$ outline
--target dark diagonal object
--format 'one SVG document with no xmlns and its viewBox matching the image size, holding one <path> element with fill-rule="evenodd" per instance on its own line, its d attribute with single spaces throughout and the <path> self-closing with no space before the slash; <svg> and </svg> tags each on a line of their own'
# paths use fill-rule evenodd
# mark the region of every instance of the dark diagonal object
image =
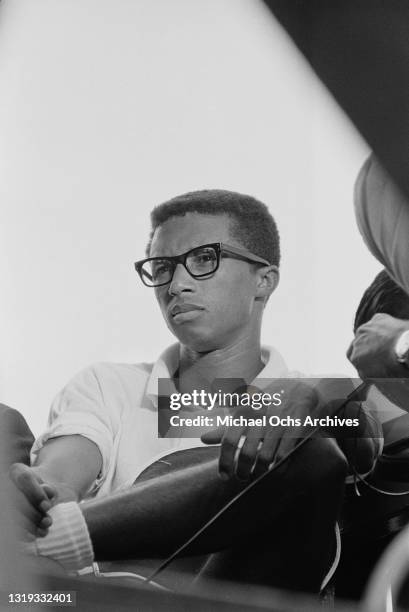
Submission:
<svg viewBox="0 0 409 612">
<path fill-rule="evenodd" d="M 350 118 L 403 191 L 409 196 L 409 0 L 264 0 L 266 4 L 291 37 L 321 79 Z"/>
</svg>

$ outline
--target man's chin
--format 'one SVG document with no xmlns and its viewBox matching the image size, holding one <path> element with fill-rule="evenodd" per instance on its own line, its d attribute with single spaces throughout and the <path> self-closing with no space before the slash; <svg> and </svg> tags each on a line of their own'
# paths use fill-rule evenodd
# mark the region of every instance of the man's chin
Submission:
<svg viewBox="0 0 409 612">
<path fill-rule="evenodd" d="M 208 335 L 206 334 L 203 329 L 196 329 L 191 326 L 189 328 L 186 326 L 175 328 L 170 328 L 173 334 L 181 344 L 187 348 L 196 352 L 209 352 L 220 348 L 220 338 L 218 342 L 213 333 Z"/>
</svg>

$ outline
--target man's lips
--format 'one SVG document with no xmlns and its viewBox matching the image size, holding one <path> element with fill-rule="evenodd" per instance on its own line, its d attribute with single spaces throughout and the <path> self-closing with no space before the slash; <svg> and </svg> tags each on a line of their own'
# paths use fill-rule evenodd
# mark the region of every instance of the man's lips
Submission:
<svg viewBox="0 0 409 612">
<path fill-rule="evenodd" d="M 169 311 L 171 316 L 173 317 L 179 314 L 184 313 L 188 313 L 188 312 L 204 310 L 204 308 L 198 305 L 189 303 L 185 303 L 183 304 L 176 304 L 172 307 L 171 307 Z"/>
</svg>

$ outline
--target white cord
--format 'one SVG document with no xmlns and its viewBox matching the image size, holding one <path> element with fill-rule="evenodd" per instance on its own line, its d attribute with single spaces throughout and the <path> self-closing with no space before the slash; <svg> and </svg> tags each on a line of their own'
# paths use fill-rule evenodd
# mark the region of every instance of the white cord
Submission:
<svg viewBox="0 0 409 612">
<path fill-rule="evenodd" d="M 92 565 L 82 569 L 76 572 L 76 574 L 81 576 L 91 574 L 98 578 L 130 578 L 135 579 L 141 581 L 146 585 L 146 577 L 135 573 L 129 572 L 118 571 L 110 572 L 102 572 L 100 571 L 98 563 L 94 562 Z M 162 585 L 161 585 L 154 581 L 150 581 L 149 584 L 153 585 L 159 589 L 170 592 L 172 590 Z"/>
<path fill-rule="evenodd" d="M 327 585 L 333 576 L 338 566 L 340 560 L 341 554 L 341 542 L 340 531 L 338 523 L 335 523 L 335 528 L 336 546 L 335 557 L 333 562 L 327 574 L 324 578 L 321 585 L 320 590 L 322 591 Z"/>
</svg>

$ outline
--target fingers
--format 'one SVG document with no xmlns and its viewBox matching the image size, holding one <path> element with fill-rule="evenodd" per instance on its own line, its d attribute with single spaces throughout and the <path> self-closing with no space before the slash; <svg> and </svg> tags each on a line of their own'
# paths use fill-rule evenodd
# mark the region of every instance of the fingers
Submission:
<svg viewBox="0 0 409 612">
<path fill-rule="evenodd" d="M 262 446 L 259 450 L 256 463 L 254 467 L 253 474 L 255 477 L 259 477 L 263 473 L 269 470 L 271 466 L 277 459 L 277 455 L 282 443 L 284 433 L 283 428 L 271 429 L 273 428 L 267 428 Z"/>
<path fill-rule="evenodd" d="M 12 465 L 10 469 L 10 477 L 19 490 L 23 493 L 28 500 L 35 508 L 39 508 L 42 502 L 48 502 L 50 508 L 51 506 L 46 493 L 41 485 L 43 481 L 40 477 L 33 472 L 31 468 L 23 464 L 16 463 Z"/>
<path fill-rule="evenodd" d="M 306 416 L 317 414 L 320 403 L 320 397 L 316 390 L 307 385 L 290 380 L 280 381 L 279 386 L 282 396 L 285 392 L 285 403 L 278 409 L 274 403 L 267 408 L 263 415 L 257 411 L 257 418 L 263 417 L 262 423 L 247 425 L 240 427 L 226 427 L 222 438 L 218 429 L 201 436 L 204 443 L 216 443 L 221 440 L 219 467 L 220 476 L 224 479 L 236 478 L 245 481 L 270 469 L 271 464 L 285 454 L 290 452 L 299 439 L 305 437 L 306 431 L 303 425 Z M 249 408 L 243 412 L 243 416 L 254 422 L 254 411 Z M 276 382 L 273 391 L 278 387 Z"/>
<path fill-rule="evenodd" d="M 224 433 L 225 429 L 224 427 L 220 427 L 205 433 L 201 435 L 201 441 L 206 444 L 219 444 L 222 440 Z"/>
<path fill-rule="evenodd" d="M 14 487 L 10 492 L 10 496 L 12 499 L 12 504 L 15 510 L 14 518 L 18 527 L 22 531 L 23 536 L 30 535 L 28 539 L 32 539 L 38 535 L 38 530 L 48 529 L 52 521 L 50 517 L 46 516 L 32 505 L 21 491 Z"/>
<path fill-rule="evenodd" d="M 319 396 L 316 390 L 302 383 L 295 383 L 292 381 L 287 384 L 287 400 L 281 410 L 280 415 L 282 423 L 291 423 L 291 425 L 278 425 L 266 427 L 263 443 L 258 451 L 257 460 L 254 466 L 253 475 L 258 477 L 265 472 L 270 470 L 274 464 L 275 464 L 292 451 L 295 446 L 301 439 L 305 437 L 310 430 L 305 428 L 303 424 L 305 417 L 314 414 L 319 404 Z"/>
<path fill-rule="evenodd" d="M 267 409 L 262 426 L 248 425 L 241 427 L 226 427 L 221 442 L 219 465 L 219 471 L 222 478 L 227 479 L 236 478 L 243 481 L 259 476 L 268 471 L 304 440 L 316 435 L 318 427 L 324 427 L 325 417 L 331 417 L 338 412 L 345 399 L 332 399 L 339 394 L 343 398 L 350 393 L 352 387 L 350 382 L 341 379 L 327 384 L 325 380 L 318 389 L 309 387 L 305 384 L 291 382 L 286 385 L 286 401 L 278 410 L 274 407 Z M 220 430 L 211 432 L 202 437 L 202 441 L 220 441 Z M 356 406 L 352 403 L 348 407 L 350 411 Z M 251 417 L 252 413 L 247 410 L 246 415 Z"/>
<path fill-rule="evenodd" d="M 236 459 L 235 472 L 236 477 L 240 480 L 247 480 L 251 477 L 253 468 L 256 461 L 259 450 L 263 446 L 264 428 L 262 427 L 255 427 L 248 431 L 241 449 Z"/>
<path fill-rule="evenodd" d="M 224 480 L 231 478 L 235 475 L 235 467 L 236 453 L 240 452 L 239 444 L 242 436 L 245 430 L 240 427 L 227 427 L 223 436 L 220 452 L 219 465 L 219 471 L 220 477 Z"/>
<path fill-rule="evenodd" d="M 54 496 L 56 490 L 52 487 L 44 484 L 41 478 L 29 467 L 23 464 L 16 463 L 11 466 L 9 473 L 10 481 L 10 494 L 13 499 L 16 511 L 16 521 L 26 539 L 32 539 L 32 537 L 42 537 L 46 535 L 52 522 L 51 518 L 47 513 L 52 505 L 49 495 Z"/>
<path fill-rule="evenodd" d="M 221 446 L 221 453 L 219 461 L 219 470 L 221 478 L 225 479 L 236 478 L 241 481 L 245 481 L 266 471 L 270 468 L 271 463 L 276 459 L 278 449 L 281 448 L 284 430 L 283 428 L 273 428 L 255 427 L 250 429 L 238 429 L 232 434 L 231 427 L 227 430 Z"/>
<path fill-rule="evenodd" d="M 47 483 L 44 483 L 41 485 L 49 501 L 53 506 L 53 502 L 57 499 L 58 493 L 56 487 Z M 46 501 L 42 501 L 44 502 L 41 502 L 40 506 L 42 506 L 46 504 L 48 505 Z"/>
</svg>

